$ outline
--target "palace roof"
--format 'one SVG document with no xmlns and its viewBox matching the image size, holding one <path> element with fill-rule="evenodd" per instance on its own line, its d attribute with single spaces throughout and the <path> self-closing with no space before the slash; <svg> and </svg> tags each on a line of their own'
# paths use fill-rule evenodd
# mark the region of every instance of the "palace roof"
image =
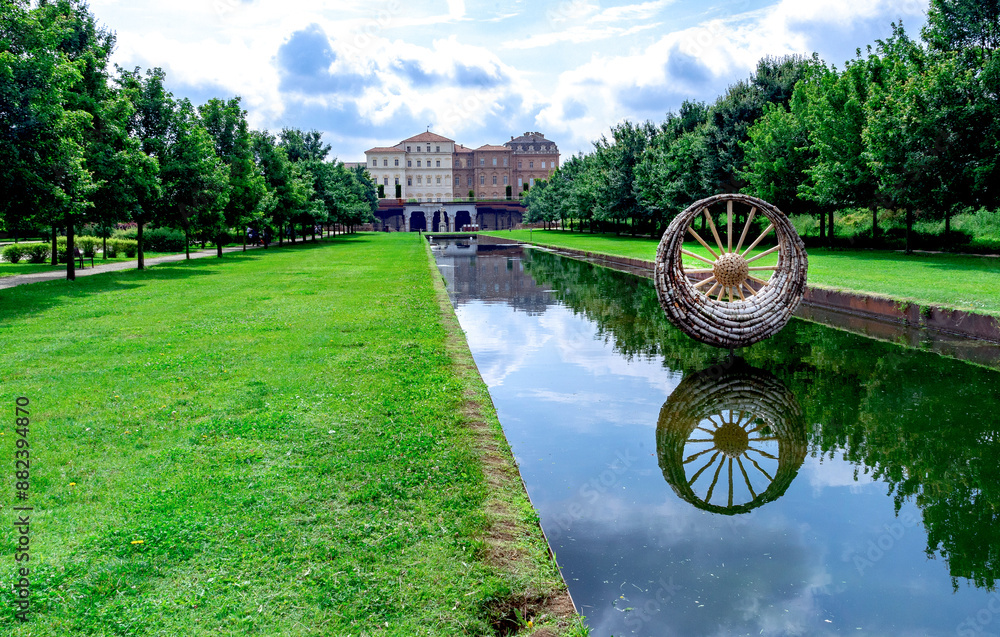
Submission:
<svg viewBox="0 0 1000 637">
<path fill-rule="evenodd" d="M 428 131 L 427 132 L 419 134 L 410 138 L 403 140 L 403 142 L 455 142 L 451 139 Z"/>
</svg>

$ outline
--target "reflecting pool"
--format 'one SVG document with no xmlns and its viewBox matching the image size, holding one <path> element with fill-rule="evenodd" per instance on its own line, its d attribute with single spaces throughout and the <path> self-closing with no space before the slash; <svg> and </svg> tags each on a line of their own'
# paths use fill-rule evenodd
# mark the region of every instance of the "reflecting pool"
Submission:
<svg viewBox="0 0 1000 637">
<path fill-rule="evenodd" d="M 1000 635 L 1000 595 L 994 590 L 1000 568 L 1000 372 L 795 319 L 776 337 L 741 351 L 739 357 L 694 342 L 667 323 L 649 280 L 531 249 L 478 245 L 470 241 L 434 243 L 436 257 L 480 372 L 487 384 L 536 510 L 575 601 L 595 635 Z"/>
</svg>

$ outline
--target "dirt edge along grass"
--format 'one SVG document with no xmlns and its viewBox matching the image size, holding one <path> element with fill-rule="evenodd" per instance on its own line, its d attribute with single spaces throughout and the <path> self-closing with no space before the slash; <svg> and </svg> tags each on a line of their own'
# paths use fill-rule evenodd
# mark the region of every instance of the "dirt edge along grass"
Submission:
<svg viewBox="0 0 1000 637">
<path fill-rule="evenodd" d="M 490 601 L 489 610 L 491 624 L 499 635 L 510 635 L 528 629 L 527 634 L 543 637 L 547 635 L 587 635 L 588 631 L 577 614 L 560 573 L 553 560 L 500 423 L 486 385 L 479 372 L 446 290 L 444 279 L 435 263 L 429 242 L 425 242 L 428 260 L 445 329 L 448 333 L 446 348 L 453 361 L 454 373 L 463 386 L 463 413 L 474 436 L 474 445 L 487 481 L 487 497 L 483 508 L 486 515 L 485 554 L 487 561 L 508 573 L 514 584 L 511 595 Z"/>
</svg>

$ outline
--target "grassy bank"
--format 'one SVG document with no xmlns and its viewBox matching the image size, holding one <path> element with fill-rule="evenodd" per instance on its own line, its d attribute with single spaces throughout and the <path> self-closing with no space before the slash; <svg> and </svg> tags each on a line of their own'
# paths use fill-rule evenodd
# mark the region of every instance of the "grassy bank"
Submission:
<svg viewBox="0 0 1000 637">
<path fill-rule="evenodd" d="M 906 254 L 888 251 L 836 250 L 814 248 L 809 250 L 809 285 L 883 296 L 900 300 L 972 311 L 1000 316 L 1000 258 L 942 254 Z M 533 242 L 538 244 L 648 260 L 654 260 L 658 241 L 653 239 L 539 230 L 517 230 L 488 233 Z M 703 249 L 695 245 L 687 249 L 704 254 Z"/>
<path fill-rule="evenodd" d="M 31 563 L 32 621 L 18 624 L 8 603 L 0 614 L 0 628 L 9 635 L 487 635 L 500 625 L 513 630 L 561 586 L 522 490 L 513 490 L 484 460 L 484 439 L 498 437 L 495 415 L 479 376 L 463 371 L 427 262 L 425 245 L 415 234 L 349 235 L 310 245 L 158 265 L 144 272 L 127 271 L 0 290 L 1 394 L 11 415 L 17 395 L 31 400 Z M 6 520 L 0 532 L 3 587 L 13 588 L 15 531 Z M 12 460 L 16 435 L 12 417 L 2 430 L 0 453 Z M 511 525 L 500 540 L 494 530 L 500 518 Z M 510 461 L 506 445 L 494 446 L 502 461 Z M 0 501 L 10 504 L 13 492 L 8 488 Z M 518 559 L 498 557 L 498 546 Z"/>
</svg>

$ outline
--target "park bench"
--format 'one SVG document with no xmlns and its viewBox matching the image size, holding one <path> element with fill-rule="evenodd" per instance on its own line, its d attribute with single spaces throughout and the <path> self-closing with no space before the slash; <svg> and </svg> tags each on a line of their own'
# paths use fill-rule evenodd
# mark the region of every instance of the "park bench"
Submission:
<svg viewBox="0 0 1000 637">
<path fill-rule="evenodd" d="M 79 265 L 80 269 L 84 269 L 84 263 L 85 257 L 78 247 L 74 247 L 74 258 L 79 259 Z M 91 267 L 94 267 L 94 257 L 92 254 L 90 257 L 91 263 Z"/>
</svg>

